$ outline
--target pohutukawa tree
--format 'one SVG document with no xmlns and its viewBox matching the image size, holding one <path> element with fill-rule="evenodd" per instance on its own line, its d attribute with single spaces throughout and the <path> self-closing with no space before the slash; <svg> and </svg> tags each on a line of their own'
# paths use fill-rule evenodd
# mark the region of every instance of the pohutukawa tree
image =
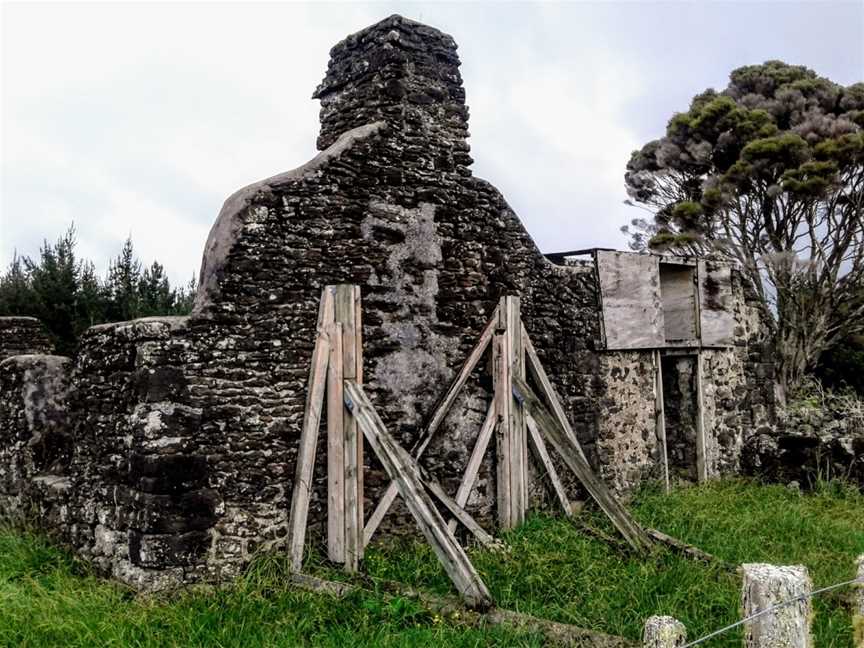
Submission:
<svg viewBox="0 0 864 648">
<path fill-rule="evenodd" d="M 653 219 L 635 219 L 621 230 L 631 236 L 631 247 L 678 253 L 701 253 L 739 261 L 747 282 L 758 297 L 774 341 L 779 380 L 784 392 L 815 366 L 821 353 L 848 336 L 864 331 L 864 212 L 864 83 L 843 87 L 805 68 L 773 61 L 740 68 L 731 73 L 729 86 L 719 93 L 709 89 L 693 98 L 689 111 L 672 116 L 663 138 L 650 142 L 631 156 L 624 179 L 631 199 L 653 213 Z"/>
</svg>

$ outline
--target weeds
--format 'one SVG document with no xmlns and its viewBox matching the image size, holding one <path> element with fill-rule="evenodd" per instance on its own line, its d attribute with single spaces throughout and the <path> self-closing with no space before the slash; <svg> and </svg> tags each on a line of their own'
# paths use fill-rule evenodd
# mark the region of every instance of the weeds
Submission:
<svg viewBox="0 0 864 648">
<path fill-rule="evenodd" d="M 412 599 L 360 592 L 338 599 L 299 592 L 288 585 L 288 560 L 282 555 L 261 556 L 233 585 L 179 594 L 166 600 L 131 598 L 127 589 L 94 577 L 87 568 L 36 534 L 0 530 L 0 646 L 51 646 L 177 646 L 258 647 L 310 645 L 319 646 L 541 646 L 540 637 L 501 628 L 473 628 L 429 613 Z M 693 562 L 660 548 L 646 559 L 629 555 L 586 535 L 566 519 L 535 516 L 506 538 L 513 550 L 505 554 L 472 549 L 470 556 L 501 606 L 638 640 L 645 617 L 666 613 L 683 620 L 692 639 L 738 619 L 740 581 L 736 576 L 712 566 Z M 764 486 L 738 480 L 673 491 L 669 496 L 653 488 L 641 492 L 632 511 L 642 523 L 674 535 L 732 563 L 760 561 L 807 565 L 816 587 L 854 577 L 855 557 L 864 552 L 864 496 L 837 482 L 824 482 L 806 496 L 781 486 Z M 369 549 L 364 567 L 370 579 L 397 580 L 438 593 L 453 593 L 449 582 L 428 546 L 401 542 Z M 851 611 L 842 596 L 815 600 L 816 645 L 827 648 L 852 648 Z M 346 579 L 343 573 L 328 567 L 318 554 L 310 564 L 319 575 Z M 731 633 L 705 646 L 740 646 L 741 634 Z M 592 527 L 609 529 L 602 514 L 583 512 Z"/>
</svg>

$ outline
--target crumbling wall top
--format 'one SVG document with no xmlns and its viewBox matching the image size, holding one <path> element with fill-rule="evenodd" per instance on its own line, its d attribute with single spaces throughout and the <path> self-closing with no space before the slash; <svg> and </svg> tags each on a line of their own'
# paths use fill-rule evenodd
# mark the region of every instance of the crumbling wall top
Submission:
<svg viewBox="0 0 864 648">
<path fill-rule="evenodd" d="M 46 330 L 40 320 L 34 317 L 14 316 L 0 317 L 0 360 L 16 355 L 39 354 L 49 354 L 53 352 L 54 348 Z"/>
<path fill-rule="evenodd" d="M 456 43 L 452 37 L 436 29 L 396 14 L 348 37 L 332 48 L 327 73 L 312 97 L 321 100 L 321 130 L 318 140 L 318 150 L 326 150 L 344 131 L 380 120 L 431 136 L 436 133 L 462 143 L 466 151 L 468 115 L 459 67 Z M 470 158 L 463 163 L 470 165 Z"/>
</svg>

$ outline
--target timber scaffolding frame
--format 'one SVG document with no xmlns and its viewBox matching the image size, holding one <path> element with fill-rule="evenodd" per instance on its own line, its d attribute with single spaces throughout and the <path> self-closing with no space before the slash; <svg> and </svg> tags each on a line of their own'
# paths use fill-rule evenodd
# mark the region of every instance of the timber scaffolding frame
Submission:
<svg viewBox="0 0 864 648">
<path fill-rule="evenodd" d="M 502 297 L 474 347 L 409 453 L 390 434 L 363 388 L 360 288 L 353 285 L 325 286 L 321 298 L 292 497 L 288 542 L 293 571 L 302 571 L 306 528 L 321 415 L 327 402 L 327 558 L 356 573 L 364 551 L 398 494 L 402 498 L 453 583 L 469 607 L 483 609 L 492 605 L 490 593 L 453 533 L 461 523 L 483 546 L 502 546 L 464 510 L 493 435 L 496 442 L 497 514 L 500 529 L 513 529 L 524 521 L 528 506 L 529 479 L 528 452 L 529 444 L 567 517 L 574 512 L 546 444 L 548 440 L 635 552 L 647 551 L 652 540 L 593 472 L 568 421 L 562 405 L 521 320 L 519 296 Z M 491 344 L 492 356 L 493 396 L 455 498 L 450 496 L 418 463 L 461 391 Z M 365 525 L 363 510 L 363 436 L 391 480 Z M 451 521 L 445 521 L 434 501 L 442 505 Z"/>
</svg>

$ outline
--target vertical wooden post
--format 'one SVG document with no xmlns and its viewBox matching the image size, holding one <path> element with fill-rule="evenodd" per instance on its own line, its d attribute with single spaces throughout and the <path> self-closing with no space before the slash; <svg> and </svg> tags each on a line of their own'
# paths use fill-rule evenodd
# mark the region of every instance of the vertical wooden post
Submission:
<svg viewBox="0 0 864 648">
<path fill-rule="evenodd" d="M 686 628 L 681 622 L 670 616 L 653 616 L 645 621 L 643 636 L 643 648 L 678 648 L 686 644 Z"/>
<path fill-rule="evenodd" d="M 709 469 L 706 432 L 704 424 L 703 361 L 701 350 L 697 350 L 696 355 L 695 371 L 697 416 L 696 425 L 696 448 L 697 470 L 697 481 L 701 483 L 707 481 Z"/>
<path fill-rule="evenodd" d="M 656 435 L 659 446 L 659 452 L 661 463 L 661 472 L 664 482 L 666 493 L 670 492 L 670 475 L 668 457 L 668 452 L 665 421 L 665 411 L 662 366 L 662 357 L 659 350 L 654 350 L 655 374 L 655 401 Z"/>
<path fill-rule="evenodd" d="M 744 648 L 813 648 L 811 631 L 812 602 L 809 597 L 812 587 L 807 568 L 803 566 L 779 566 L 758 563 L 743 565 L 742 610 L 745 618 L 797 597 L 802 599 L 745 622 Z"/>
<path fill-rule="evenodd" d="M 366 544 L 364 540 L 364 485 L 364 444 L 362 432 L 358 431 L 356 448 L 357 454 L 357 473 L 356 477 L 357 489 L 357 505 L 356 509 L 358 534 L 357 541 L 357 558 L 362 560 Z M 363 352 L 362 329 L 362 310 L 361 289 L 359 285 L 355 285 L 353 299 L 355 313 L 354 324 L 355 344 L 356 376 L 355 380 L 359 385 L 363 385 Z"/>
<path fill-rule="evenodd" d="M 344 498 L 345 494 L 344 477 L 345 468 L 343 442 L 344 419 L 343 374 L 343 330 L 341 322 L 333 322 L 330 327 L 330 361 L 327 378 L 327 472 L 328 478 L 327 537 L 328 557 L 332 562 L 345 563 L 345 519 Z M 335 292 L 335 287 L 328 287 Z"/>
<path fill-rule="evenodd" d="M 854 645 L 858 648 L 864 648 L 864 554 L 857 557 L 857 572 L 856 576 L 859 582 L 853 586 L 853 625 Z"/>
<path fill-rule="evenodd" d="M 363 496 L 361 486 L 363 464 L 362 439 L 358 435 L 357 423 L 350 411 L 343 409 L 341 435 L 335 429 L 333 434 L 339 434 L 343 446 L 344 530 L 344 559 L 346 571 L 357 572 L 363 549 L 362 535 L 363 525 Z M 361 341 L 359 331 L 359 287 L 346 284 L 336 286 L 335 299 L 335 318 L 342 331 L 342 380 L 358 381 L 362 376 L 362 350 L 357 343 Z"/>
<path fill-rule="evenodd" d="M 526 512 L 528 508 L 528 455 L 526 422 L 522 404 L 512 398 L 512 377 L 517 377 L 522 380 L 526 378 L 525 349 L 522 336 L 521 304 L 519 296 L 507 296 L 506 300 L 507 308 L 507 335 L 510 347 L 511 377 L 510 393 L 511 397 L 510 414 L 512 422 L 510 428 L 511 436 L 512 466 L 511 470 L 513 503 L 511 508 L 512 522 L 514 527 L 524 522 Z"/>
<path fill-rule="evenodd" d="M 513 400 L 512 391 L 510 352 L 511 348 L 507 334 L 508 323 L 507 298 L 502 296 L 497 310 L 498 324 L 493 340 L 493 379 L 495 406 L 498 417 L 498 424 L 496 428 L 496 476 L 497 504 L 499 527 L 503 530 L 508 530 L 514 527 L 512 511 L 512 450 L 511 446 L 512 434 L 511 429 L 513 421 L 510 412 Z"/>
</svg>

